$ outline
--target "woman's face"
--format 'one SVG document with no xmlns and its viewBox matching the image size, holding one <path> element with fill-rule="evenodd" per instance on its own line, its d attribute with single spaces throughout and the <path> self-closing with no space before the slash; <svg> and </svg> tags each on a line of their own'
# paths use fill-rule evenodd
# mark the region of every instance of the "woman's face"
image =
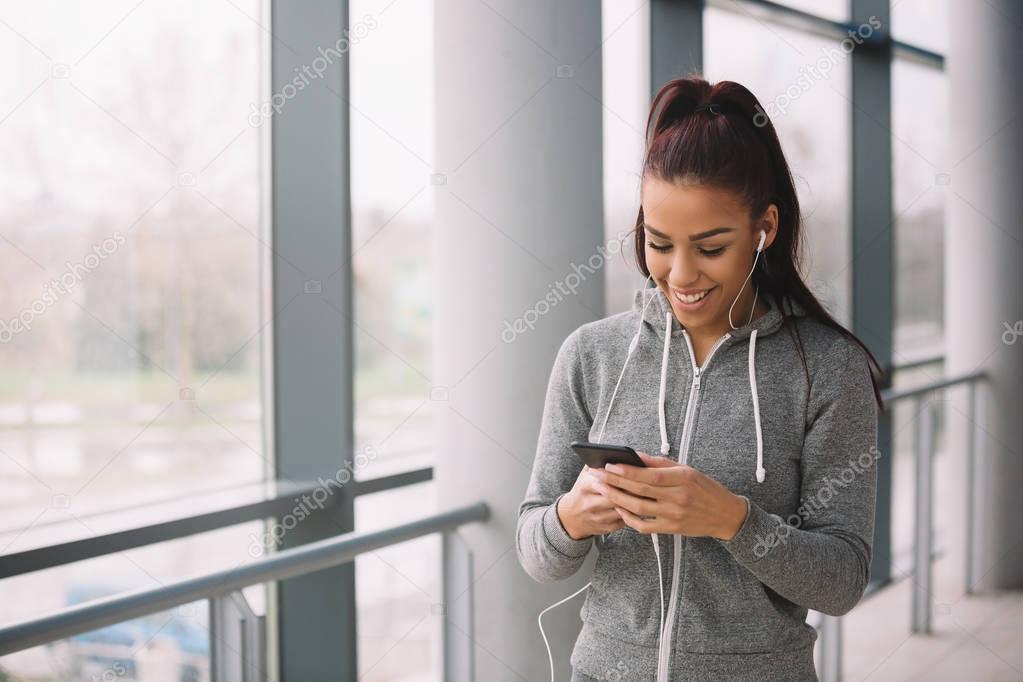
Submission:
<svg viewBox="0 0 1023 682">
<path fill-rule="evenodd" d="M 653 279 L 671 303 L 677 319 L 689 330 L 701 330 L 716 336 L 731 328 L 728 321 L 728 311 L 752 267 L 761 228 L 767 233 L 764 250 L 772 243 L 776 233 L 777 209 L 772 203 L 763 217 L 754 224 L 738 197 L 728 190 L 697 184 L 685 186 L 667 182 L 647 175 L 642 183 L 646 262 Z M 751 277 L 732 312 L 732 321 L 739 327 L 749 318 L 754 293 Z"/>
</svg>

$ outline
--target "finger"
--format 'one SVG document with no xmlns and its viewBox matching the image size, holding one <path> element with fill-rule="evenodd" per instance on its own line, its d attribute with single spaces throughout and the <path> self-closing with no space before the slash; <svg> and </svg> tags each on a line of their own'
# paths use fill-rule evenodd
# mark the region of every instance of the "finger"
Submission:
<svg viewBox="0 0 1023 682">
<path fill-rule="evenodd" d="M 605 511 L 599 512 L 595 519 L 596 523 L 610 526 L 622 521 L 620 514 L 612 507 Z"/>
<path fill-rule="evenodd" d="M 653 456 L 643 452 L 637 452 L 648 468 L 649 467 L 665 467 L 678 466 L 678 462 L 666 456 Z"/>
<path fill-rule="evenodd" d="M 654 486 L 669 486 L 676 485 L 681 481 L 680 474 L 686 467 L 675 462 L 668 460 L 669 464 L 660 464 L 648 467 L 638 467 L 620 464 L 610 464 L 605 467 L 605 471 L 639 482 Z M 666 459 L 658 457 L 652 459 Z"/>
<path fill-rule="evenodd" d="M 637 481 L 609 472 L 602 471 L 598 473 L 596 471 L 594 477 L 604 484 L 616 487 L 632 493 L 637 496 L 657 499 L 659 494 L 663 492 L 662 487 L 655 487 L 643 482 Z"/>
<path fill-rule="evenodd" d="M 604 497 L 616 507 L 624 507 L 636 514 L 643 515 L 656 515 L 659 505 L 654 501 L 644 498 L 636 496 L 626 491 L 597 482 L 593 485 Z"/>
<path fill-rule="evenodd" d="M 616 508 L 626 525 L 642 533 L 647 533 L 654 532 L 653 527 L 653 521 L 645 520 L 623 508 Z"/>
</svg>

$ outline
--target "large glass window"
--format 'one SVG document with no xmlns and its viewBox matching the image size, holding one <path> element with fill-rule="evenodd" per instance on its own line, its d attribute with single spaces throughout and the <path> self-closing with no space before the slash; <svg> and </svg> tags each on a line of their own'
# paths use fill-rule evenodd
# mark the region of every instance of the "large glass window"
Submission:
<svg viewBox="0 0 1023 682">
<path fill-rule="evenodd" d="M 894 60 L 892 64 L 892 143 L 895 244 L 895 304 L 894 363 L 898 365 L 926 357 L 941 357 L 944 352 L 944 198 L 954 180 L 947 170 L 945 139 L 947 135 L 946 76 L 943 71 L 904 60 Z M 893 413 L 894 448 L 892 529 L 894 561 L 897 571 L 910 571 L 913 534 L 914 441 L 918 414 L 913 403 L 897 404 Z M 942 365 L 940 361 L 897 373 L 895 379 L 897 387 L 917 385 L 942 378 Z M 955 473 L 946 457 L 935 457 L 935 482 L 938 490 L 955 490 Z M 937 400 L 938 444 L 944 443 L 945 403 Z M 939 518 L 935 523 L 937 543 L 945 542 L 945 529 L 952 527 Z M 948 511 L 947 506 L 939 505 L 936 512 L 941 516 Z"/>
<path fill-rule="evenodd" d="M 751 89 L 771 117 L 794 177 L 803 215 L 806 240 L 804 271 L 811 289 L 838 320 L 848 325 L 851 283 L 849 146 L 850 126 L 849 54 L 840 43 L 756 20 L 748 16 L 708 7 L 704 15 L 704 70 L 708 81 L 734 80 Z M 756 49 L 738 49 L 738 46 L 756 46 Z"/>
<path fill-rule="evenodd" d="M 892 34 L 895 39 L 943 54 L 948 50 L 948 0 L 891 0 L 891 14 Z"/>
<path fill-rule="evenodd" d="M 265 478 L 270 456 L 264 443 L 263 372 L 269 253 L 264 221 L 262 167 L 267 129 L 250 119 L 250 108 L 264 98 L 268 77 L 264 2 L 256 0 L 215 3 L 190 1 L 131 4 L 7 3 L 0 12 L 0 57 L 8 66 L 0 77 L 0 251 L 4 265 L 0 279 L 0 553 L 28 548 L 69 526 L 89 531 L 95 511 L 176 498 Z M 10 623 L 128 587 L 153 586 L 186 575 L 242 562 L 253 526 L 0 581 L 1 622 Z M 0 659 L 0 675 L 23 679 L 81 679 L 85 659 L 121 642 L 120 654 L 135 660 L 157 644 L 181 659 L 180 674 L 194 667 L 193 627 L 168 625 L 162 637 L 145 639 L 151 619 L 121 629 L 135 634 L 126 640 L 110 630 L 76 639 L 73 648 L 42 648 Z"/>
<path fill-rule="evenodd" d="M 892 64 L 892 128 L 893 195 L 896 235 L 896 308 L 895 351 L 903 362 L 912 355 L 941 353 L 943 328 L 944 191 L 952 178 L 946 171 L 946 151 L 947 117 L 945 101 L 946 79 L 943 71 L 904 60 L 895 60 Z"/>
<path fill-rule="evenodd" d="M 433 2 L 413 3 L 391 8 L 389 2 L 354 0 L 350 3 L 351 65 L 351 140 L 352 256 L 355 315 L 355 448 L 358 455 L 355 477 L 365 479 L 431 466 L 435 459 L 433 417 L 438 397 L 431 392 L 432 246 L 430 227 L 433 210 L 431 175 L 433 164 L 433 33 L 429 29 L 433 14 Z M 358 661 L 361 680 L 415 680 L 439 678 L 440 569 L 439 538 L 426 538 L 362 555 L 356 561 Z M 434 485 L 426 483 L 358 498 L 354 507 L 357 532 L 396 525 L 432 513 L 436 506 Z"/>
</svg>

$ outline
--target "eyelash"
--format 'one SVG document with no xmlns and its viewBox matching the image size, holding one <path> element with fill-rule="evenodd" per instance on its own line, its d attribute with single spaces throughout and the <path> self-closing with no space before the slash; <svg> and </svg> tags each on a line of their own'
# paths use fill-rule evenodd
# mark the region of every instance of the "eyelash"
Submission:
<svg viewBox="0 0 1023 682">
<path fill-rule="evenodd" d="M 722 254 L 726 247 L 718 247 L 720 248 L 708 250 L 700 248 L 698 252 L 707 257 L 716 257 Z M 649 246 L 656 251 L 661 252 L 667 252 L 671 247 L 671 245 L 659 245 L 648 241 Z"/>
</svg>

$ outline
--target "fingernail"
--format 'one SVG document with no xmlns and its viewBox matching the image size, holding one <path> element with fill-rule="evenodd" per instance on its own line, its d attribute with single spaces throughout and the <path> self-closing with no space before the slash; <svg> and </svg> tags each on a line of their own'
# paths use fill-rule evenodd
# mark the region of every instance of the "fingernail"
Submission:
<svg viewBox="0 0 1023 682">
<path fill-rule="evenodd" d="M 623 470 L 620 465 L 614 464 L 608 464 L 604 467 L 606 471 L 616 474 L 622 474 Z"/>
</svg>

